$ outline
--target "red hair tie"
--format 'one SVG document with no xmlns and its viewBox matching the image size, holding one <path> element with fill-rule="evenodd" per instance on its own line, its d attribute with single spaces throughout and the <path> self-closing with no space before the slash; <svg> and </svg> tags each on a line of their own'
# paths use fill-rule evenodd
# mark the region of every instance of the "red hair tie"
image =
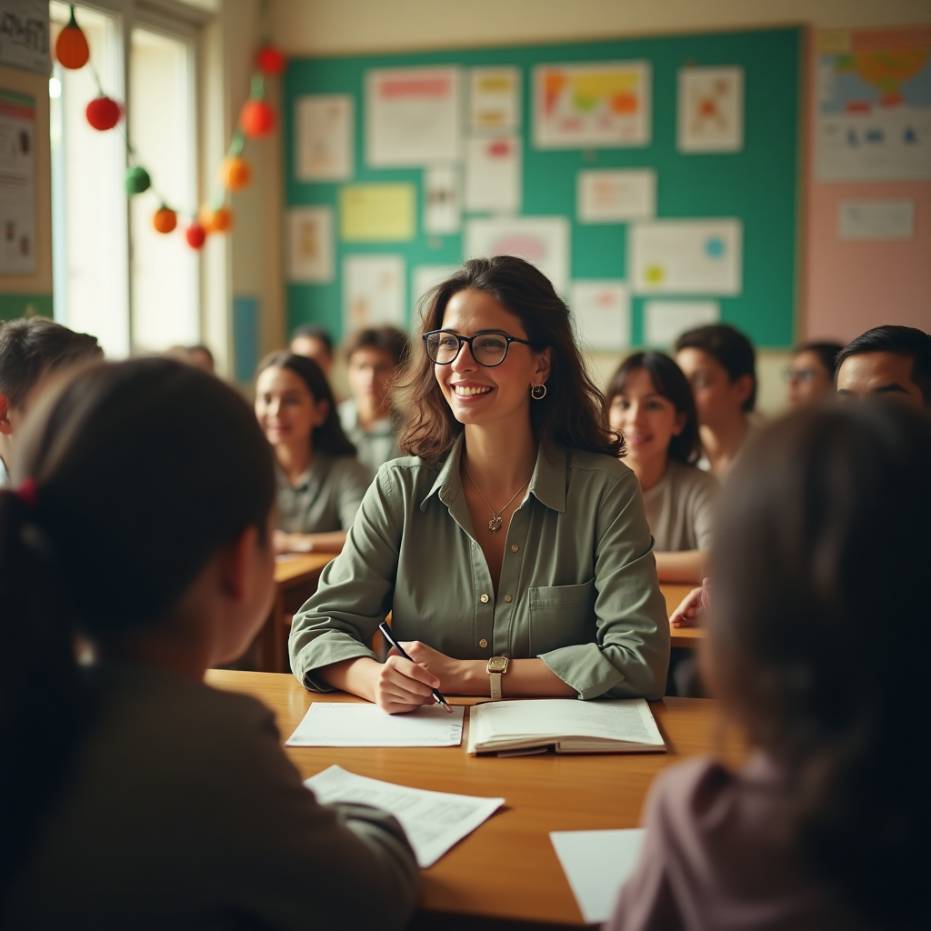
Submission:
<svg viewBox="0 0 931 931">
<path fill-rule="evenodd" d="M 22 502 L 31 510 L 36 508 L 38 500 L 38 487 L 34 478 L 26 478 L 19 486 L 15 492 Z"/>
</svg>

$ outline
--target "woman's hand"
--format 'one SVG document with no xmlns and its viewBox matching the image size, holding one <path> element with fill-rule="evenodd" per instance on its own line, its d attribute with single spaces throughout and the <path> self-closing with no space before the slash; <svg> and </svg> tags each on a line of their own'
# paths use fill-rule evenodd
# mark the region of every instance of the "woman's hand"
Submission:
<svg viewBox="0 0 931 931">
<path fill-rule="evenodd" d="M 701 586 L 690 591 L 670 616 L 670 623 L 672 627 L 679 628 L 699 626 L 703 612 L 707 611 L 710 605 L 710 579 L 705 577 Z"/>
<path fill-rule="evenodd" d="M 275 529 L 273 537 L 273 543 L 276 554 L 295 553 L 301 553 L 312 552 L 313 546 L 307 534 L 291 533 Z"/>
<path fill-rule="evenodd" d="M 385 711 L 392 714 L 410 712 L 421 706 L 433 703 L 432 688 L 439 688 L 440 680 L 429 670 L 419 663 L 402 657 L 392 650 L 385 663 L 381 664 L 375 678 L 373 689 L 375 703 Z"/>
</svg>

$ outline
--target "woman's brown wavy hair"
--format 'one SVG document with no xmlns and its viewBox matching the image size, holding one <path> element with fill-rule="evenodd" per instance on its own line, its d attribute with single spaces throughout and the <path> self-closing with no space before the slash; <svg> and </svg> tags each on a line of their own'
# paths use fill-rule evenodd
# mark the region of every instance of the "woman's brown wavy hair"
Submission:
<svg viewBox="0 0 931 931">
<path fill-rule="evenodd" d="M 535 437 L 543 446 L 554 444 L 618 457 L 623 451 L 623 440 L 609 429 L 603 415 L 604 397 L 588 376 L 574 338 L 569 309 L 543 274 L 528 262 L 512 256 L 498 256 L 487 259 L 470 259 L 458 271 L 426 296 L 421 314 L 420 335 L 441 328 L 448 301 L 458 292 L 472 288 L 490 295 L 521 321 L 533 350 L 551 349 L 551 367 L 545 399 L 530 402 L 531 422 Z M 411 358 L 401 390 L 405 400 L 406 419 L 399 443 L 403 451 L 432 461 L 443 456 L 452 446 L 464 427 L 454 418 L 434 376 L 434 366 L 427 356 L 421 339 Z"/>
</svg>

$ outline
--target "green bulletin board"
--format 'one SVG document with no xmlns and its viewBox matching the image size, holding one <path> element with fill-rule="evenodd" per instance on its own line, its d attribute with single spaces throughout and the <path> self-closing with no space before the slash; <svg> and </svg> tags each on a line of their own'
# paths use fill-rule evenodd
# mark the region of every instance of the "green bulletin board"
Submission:
<svg viewBox="0 0 931 931">
<path fill-rule="evenodd" d="M 668 299 L 682 300 L 710 298 L 720 303 L 721 319 L 742 328 L 759 347 L 780 348 L 793 344 L 797 280 L 801 28 L 785 28 L 754 31 L 655 37 L 591 42 L 290 60 L 284 82 L 286 208 L 315 204 L 334 208 L 334 279 L 326 284 L 287 284 L 288 329 L 306 322 L 320 323 L 342 338 L 341 262 L 345 256 L 370 253 L 399 254 L 405 258 L 408 322 L 415 320 L 412 273 L 420 265 L 457 265 L 463 260 L 463 234 L 436 236 L 423 233 L 424 168 L 371 168 L 365 161 L 365 75 L 369 69 L 442 65 L 519 67 L 521 75 L 522 217 L 564 215 L 570 222 L 570 274 L 572 279 L 626 279 L 629 244 L 628 224 L 579 224 L 576 211 L 577 174 L 586 169 L 650 168 L 657 174 L 656 219 L 737 218 L 742 222 L 742 289 L 736 296 L 675 294 Z M 536 149 L 533 144 L 533 67 L 539 64 L 601 62 L 640 59 L 651 63 L 651 138 L 646 146 L 586 149 Z M 688 66 L 738 67 L 744 71 L 743 145 L 740 151 L 684 154 L 677 149 L 677 86 L 679 69 Z M 296 104 L 303 95 L 328 93 L 350 94 L 354 102 L 354 173 L 350 182 L 304 182 L 295 173 Z M 340 241 L 339 192 L 344 183 L 411 182 L 416 190 L 415 233 L 408 241 L 385 243 L 347 243 Z M 644 295 L 631 297 L 631 344 L 642 344 Z M 463 220 L 484 214 L 463 214 Z"/>
</svg>

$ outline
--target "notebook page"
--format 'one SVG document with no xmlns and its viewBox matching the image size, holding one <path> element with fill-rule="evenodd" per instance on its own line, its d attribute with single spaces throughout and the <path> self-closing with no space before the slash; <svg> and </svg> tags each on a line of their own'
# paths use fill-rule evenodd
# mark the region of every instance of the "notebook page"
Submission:
<svg viewBox="0 0 931 931">
<path fill-rule="evenodd" d="M 453 707 L 451 715 L 438 705 L 424 706 L 408 714 L 390 715 L 372 703 L 336 703 L 314 702 L 298 726 L 286 742 L 288 746 L 366 746 L 425 747 L 458 746 L 461 742 L 463 726 L 463 707 Z"/>
</svg>

